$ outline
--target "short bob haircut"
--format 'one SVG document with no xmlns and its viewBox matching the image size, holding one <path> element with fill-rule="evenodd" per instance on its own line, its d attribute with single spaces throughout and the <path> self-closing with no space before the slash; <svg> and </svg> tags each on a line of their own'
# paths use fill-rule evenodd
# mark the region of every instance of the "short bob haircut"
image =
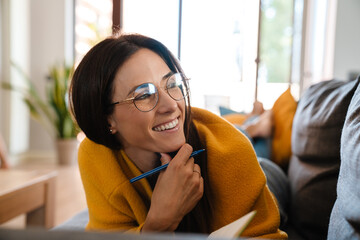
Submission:
<svg viewBox="0 0 360 240">
<path fill-rule="evenodd" d="M 119 68 L 135 53 L 140 49 L 146 48 L 159 55 L 173 72 L 178 72 L 185 75 L 178 61 L 168 49 L 163 44 L 156 40 L 139 34 L 119 34 L 108 38 L 102 41 L 92 48 L 85 56 L 75 70 L 71 83 L 69 95 L 70 105 L 71 111 L 78 125 L 88 138 L 97 143 L 113 149 L 119 149 L 122 147 L 120 142 L 110 133 L 109 129 L 108 116 L 113 113 L 114 107 L 111 103 L 113 92 L 113 84 L 115 76 Z M 185 100 L 186 108 L 186 114 L 184 130 L 186 139 L 188 137 L 189 128 L 190 122 L 190 101 L 189 94 Z"/>
</svg>

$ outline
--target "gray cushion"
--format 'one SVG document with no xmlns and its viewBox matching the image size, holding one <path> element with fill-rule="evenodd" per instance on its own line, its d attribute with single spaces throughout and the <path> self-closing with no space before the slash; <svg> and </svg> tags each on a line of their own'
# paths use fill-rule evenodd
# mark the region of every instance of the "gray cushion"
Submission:
<svg viewBox="0 0 360 240">
<path fill-rule="evenodd" d="M 286 175 L 280 167 L 272 161 L 265 158 L 258 157 L 258 160 L 262 169 L 264 172 L 267 179 L 267 184 L 271 192 L 273 193 L 277 200 L 279 208 L 281 220 L 281 227 L 285 226 L 287 222 L 288 218 L 288 207 L 290 196 L 290 190 L 289 183 L 288 179 Z"/>
<path fill-rule="evenodd" d="M 89 218 L 88 209 L 85 209 L 75 215 L 74 216 L 63 223 L 53 228 L 52 230 L 61 231 L 59 230 L 76 231 L 84 231 L 86 226 L 89 221 Z"/>
<path fill-rule="evenodd" d="M 359 85 L 351 101 L 346 118 L 341 139 L 341 162 L 340 171 L 337 188 L 337 192 L 338 196 L 331 214 L 330 222 L 329 226 L 328 239 L 360 239 L 360 159 L 360 85 Z"/>
<path fill-rule="evenodd" d="M 290 160 L 288 173 L 291 191 L 290 220 L 295 228 L 307 239 L 325 239 L 327 235 L 328 226 L 331 210 L 336 198 L 336 186 L 340 163 L 340 137 L 348 106 L 359 82 L 356 80 L 349 82 L 345 82 L 334 80 L 319 83 L 312 86 L 304 93 L 299 102 L 293 123 L 292 134 L 292 156 Z"/>
</svg>

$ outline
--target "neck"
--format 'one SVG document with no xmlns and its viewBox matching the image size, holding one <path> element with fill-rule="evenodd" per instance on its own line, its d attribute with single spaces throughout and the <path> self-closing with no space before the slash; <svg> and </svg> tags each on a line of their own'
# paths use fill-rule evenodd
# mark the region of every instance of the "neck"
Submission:
<svg viewBox="0 0 360 240">
<path fill-rule="evenodd" d="M 156 153 L 152 152 L 144 151 L 140 151 L 137 149 L 124 149 L 124 150 L 127 155 L 143 173 L 151 170 L 156 167 L 159 166 L 160 162 L 159 157 Z"/>
</svg>

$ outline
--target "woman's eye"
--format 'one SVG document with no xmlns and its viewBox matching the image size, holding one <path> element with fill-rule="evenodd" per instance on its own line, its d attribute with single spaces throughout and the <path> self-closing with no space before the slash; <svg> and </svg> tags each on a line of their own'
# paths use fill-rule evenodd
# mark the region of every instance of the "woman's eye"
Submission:
<svg viewBox="0 0 360 240">
<path fill-rule="evenodd" d="M 178 87 L 179 86 L 175 83 L 177 82 L 170 82 L 169 84 L 168 82 L 167 89 L 170 89 Z"/>
<path fill-rule="evenodd" d="M 148 93 L 147 93 L 140 95 L 136 96 L 134 100 L 138 101 L 139 100 L 144 100 L 151 97 L 152 94 Z"/>
</svg>

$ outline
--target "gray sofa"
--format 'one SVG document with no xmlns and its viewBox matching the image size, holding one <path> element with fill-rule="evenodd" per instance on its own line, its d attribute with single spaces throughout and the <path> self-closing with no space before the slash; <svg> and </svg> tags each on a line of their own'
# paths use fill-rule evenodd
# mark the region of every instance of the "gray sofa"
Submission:
<svg viewBox="0 0 360 240">
<path fill-rule="evenodd" d="M 360 159 L 360 85 L 359 85 L 351 101 L 346 117 L 344 126 L 342 131 L 341 142 L 341 164 L 337 187 L 337 199 L 331 213 L 328 235 L 328 240 L 355 239 L 360 239 Z"/>
<path fill-rule="evenodd" d="M 288 176 L 290 182 L 291 196 L 289 213 L 290 223 L 305 239 L 326 239 L 327 235 L 330 216 L 336 197 L 336 188 L 340 165 L 341 160 L 340 155 L 340 145 L 341 134 L 348 108 L 355 91 L 359 85 L 359 79 L 348 82 L 334 80 L 321 82 L 310 87 L 302 96 L 299 102 L 293 122 L 292 133 L 292 156 L 289 163 Z"/>
</svg>

